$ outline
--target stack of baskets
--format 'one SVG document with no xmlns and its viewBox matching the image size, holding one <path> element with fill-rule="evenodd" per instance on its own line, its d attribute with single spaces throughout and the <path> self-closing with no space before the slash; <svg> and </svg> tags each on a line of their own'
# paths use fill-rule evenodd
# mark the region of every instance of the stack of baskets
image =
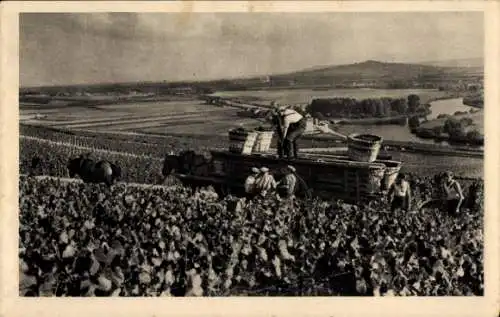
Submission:
<svg viewBox="0 0 500 317">
<path fill-rule="evenodd" d="M 348 155 L 351 160 L 365 162 L 373 162 L 377 159 L 383 139 L 379 136 L 368 134 L 352 134 L 348 136 Z"/>
<path fill-rule="evenodd" d="M 229 147 L 229 151 L 233 153 L 244 154 L 251 154 L 258 134 L 254 131 L 247 131 L 241 128 L 237 129 L 231 130 L 229 132 L 229 139 L 230 143 Z"/>
<path fill-rule="evenodd" d="M 269 150 L 274 132 L 272 131 L 256 131 L 257 134 L 256 141 L 253 147 L 253 151 L 256 152 L 265 152 Z"/>
</svg>

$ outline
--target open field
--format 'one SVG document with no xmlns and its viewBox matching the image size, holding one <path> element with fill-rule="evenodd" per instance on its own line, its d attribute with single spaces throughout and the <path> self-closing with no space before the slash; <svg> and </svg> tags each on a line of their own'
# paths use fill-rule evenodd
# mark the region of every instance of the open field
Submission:
<svg viewBox="0 0 500 317">
<path fill-rule="evenodd" d="M 249 118 L 241 118 L 236 115 L 236 111 L 232 108 L 223 108 L 207 105 L 197 99 L 189 101 L 155 102 L 132 103 L 79 107 L 66 107 L 54 109 L 47 106 L 41 106 L 37 110 L 21 108 L 20 112 L 21 120 L 26 123 L 34 123 L 47 126 L 68 129 L 81 129 L 99 131 L 120 131 L 150 133 L 159 134 L 176 133 L 196 135 L 211 134 L 225 135 L 229 129 L 242 125 L 249 126 L 257 126 L 259 122 Z M 37 114 L 47 117 L 36 120 L 29 117 Z"/>
</svg>

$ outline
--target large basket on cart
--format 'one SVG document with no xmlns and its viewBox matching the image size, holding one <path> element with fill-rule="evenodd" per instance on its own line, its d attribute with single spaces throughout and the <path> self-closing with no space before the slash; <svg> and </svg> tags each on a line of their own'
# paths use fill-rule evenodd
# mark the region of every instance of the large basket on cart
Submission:
<svg viewBox="0 0 500 317">
<path fill-rule="evenodd" d="M 256 152 L 264 152 L 269 150 L 270 148 L 271 142 L 273 137 L 274 131 L 256 131 L 257 135 L 255 143 L 253 147 L 253 151 Z"/>
<path fill-rule="evenodd" d="M 352 134 L 348 136 L 348 155 L 351 160 L 363 162 L 373 162 L 376 160 L 380 150 L 383 139 L 379 136 L 368 134 Z"/>
<path fill-rule="evenodd" d="M 384 190 L 388 190 L 394 182 L 396 179 L 400 171 L 401 167 L 401 162 L 393 161 L 383 161 L 386 166 L 386 168 L 385 173 L 382 185 L 382 189 Z"/>
<path fill-rule="evenodd" d="M 229 147 L 229 151 L 233 153 L 244 154 L 251 154 L 255 143 L 257 138 L 257 131 L 248 131 L 241 129 L 234 129 L 229 131 L 229 139 L 230 143 Z"/>
</svg>

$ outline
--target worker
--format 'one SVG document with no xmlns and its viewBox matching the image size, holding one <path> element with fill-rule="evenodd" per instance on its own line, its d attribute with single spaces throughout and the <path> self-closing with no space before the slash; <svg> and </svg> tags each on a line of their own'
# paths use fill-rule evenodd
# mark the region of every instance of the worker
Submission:
<svg viewBox="0 0 500 317">
<path fill-rule="evenodd" d="M 391 186 L 388 193 L 389 200 L 391 201 L 391 212 L 393 212 L 397 209 L 406 210 L 404 211 L 409 211 L 411 207 L 411 195 L 410 186 L 408 182 L 405 175 L 402 173 L 397 176 L 397 178 Z"/>
<path fill-rule="evenodd" d="M 284 197 L 289 198 L 294 196 L 296 190 L 297 184 L 296 169 L 292 166 L 290 165 L 286 167 L 286 173 L 282 180 L 278 183 L 278 194 L 282 197 Z"/>
<path fill-rule="evenodd" d="M 284 149 L 284 141 L 283 130 L 282 128 L 283 124 L 281 116 L 279 114 L 278 107 L 275 101 L 271 102 L 271 110 L 270 110 L 266 119 L 271 122 L 272 126 L 275 128 L 275 132 L 278 138 L 277 139 L 277 152 L 279 159 L 283 158 L 285 154 Z"/>
<path fill-rule="evenodd" d="M 447 211 L 452 215 L 458 215 L 462 204 L 464 199 L 464 196 L 460 185 L 457 180 L 454 179 L 454 175 L 451 171 L 447 171 L 444 175 L 443 186 L 444 200 L 445 198 Z"/>
<path fill-rule="evenodd" d="M 255 167 L 251 167 L 251 173 L 247 178 L 244 185 L 245 189 L 246 196 L 248 199 L 252 199 L 255 195 L 256 190 L 255 189 L 257 177 L 259 174 L 259 169 Z"/>
<path fill-rule="evenodd" d="M 288 158 L 297 158 L 298 152 L 297 139 L 305 132 L 307 124 L 307 119 L 302 115 L 295 110 L 290 107 L 284 106 L 278 106 L 277 107 L 275 103 L 276 113 L 276 119 L 280 124 L 279 130 L 281 131 L 283 151 Z"/>
<path fill-rule="evenodd" d="M 260 173 L 256 180 L 256 184 L 255 189 L 256 189 L 256 193 L 261 195 L 262 197 L 266 197 L 270 192 L 276 189 L 277 185 L 277 184 L 273 176 L 269 173 L 269 169 L 267 167 L 263 167 L 260 169 Z"/>
</svg>

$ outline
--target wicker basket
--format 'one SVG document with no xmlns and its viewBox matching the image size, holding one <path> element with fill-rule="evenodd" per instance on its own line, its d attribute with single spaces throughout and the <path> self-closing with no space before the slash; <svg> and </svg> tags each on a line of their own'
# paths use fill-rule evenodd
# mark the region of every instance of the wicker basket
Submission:
<svg viewBox="0 0 500 317">
<path fill-rule="evenodd" d="M 370 168 L 369 177 L 369 182 L 367 188 L 367 192 L 365 193 L 372 194 L 377 193 L 380 191 L 383 179 L 384 179 L 386 167 L 376 167 L 374 168 Z"/>
<path fill-rule="evenodd" d="M 382 188 L 385 190 L 388 190 L 392 184 L 393 184 L 397 177 L 401 168 L 401 164 L 400 162 L 392 161 L 388 161 L 383 163 L 386 165 L 386 168 L 384 176 L 383 184 Z"/>
<path fill-rule="evenodd" d="M 244 154 L 252 154 L 252 149 L 255 143 L 257 136 L 257 132 L 251 132 L 236 130 L 230 130 L 229 133 L 229 139 L 230 143 L 229 147 L 229 151 L 233 153 Z"/>
<path fill-rule="evenodd" d="M 274 132 L 275 131 L 257 131 L 257 135 L 255 145 L 254 143 L 253 151 L 256 152 L 264 152 L 269 150 Z"/>
<path fill-rule="evenodd" d="M 379 136 L 367 134 L 351 134 L 348 138 L 348 155 L 351 160 L 365 162 L 373 162 L 376 160 L 380 150 L 383 139 Z"/>
</svg>

